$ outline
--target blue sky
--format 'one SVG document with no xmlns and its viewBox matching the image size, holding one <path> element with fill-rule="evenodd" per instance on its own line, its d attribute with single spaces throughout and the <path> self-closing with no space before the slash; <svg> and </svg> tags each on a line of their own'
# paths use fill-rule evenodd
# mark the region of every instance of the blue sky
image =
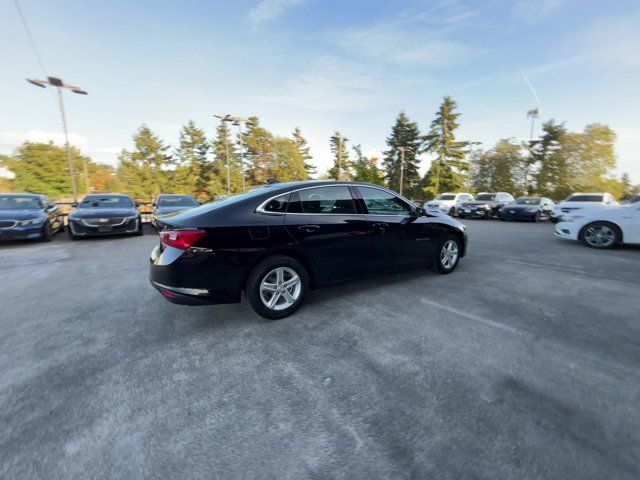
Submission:
<svg viewBox="0 0 640 480">
<path fill-rule="evenodd" d="M 215 127 L 212 114 L 258 115 L 263 125 L 277 134 L 287 135 L 298 125 L 309 140 L 314 156 L 322 171 L 330 165 L 328 140 L 333 131 L 340 130 L 354 143 L 361 143 L 366 154 L 379 156 L 397 114 L 403 109 L 425 132 L 443 95 L 452 95 L 462 112 L 459 138 L 480 141 L 488 148 L 501 137 L 528 138 L 529 124 L 526 114 L 536 103 L 522 75 L 524 69 L 541 99 L 544 119 L 564 120 L 570 130 L 579 130 L 592 121 L 609 124 L 618 134 L 619 172 L 627 171 L 640 184 L 640 2 L 635 0 L 608 2 L 593 0 L 487 0 L 483 1 L 427 0 L 264 0 L 152 2 L 112 0 L 108 2 L 20 0 L 48 73 L 88 89 L 89 96 L 68 95 L 67 107 L 72 141 L 98 161 L 114 164 L 121 148 L 131 146 L 131 134 L 144 122 L 170 143 L 176 143 L 180 126 L 191 118 L 212 134 Z M 61 139 L 55 94 L 26 84 L 24 77 L 43 77 L 12 1 L 0 3 L 0 84 L 0 152 L 8 153 L 24 139 Z"/>
</svg>

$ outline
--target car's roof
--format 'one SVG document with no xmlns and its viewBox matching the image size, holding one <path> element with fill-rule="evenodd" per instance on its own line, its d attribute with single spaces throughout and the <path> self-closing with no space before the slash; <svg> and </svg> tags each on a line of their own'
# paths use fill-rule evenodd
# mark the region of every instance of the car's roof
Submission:
<svg viewBox="0 0 640 480">
<path fill-rule="evenodd" d="M 85 199 L 91 197 L 103 197 L 101 198 L 110 197 L 124 197 L 131 198 L 130 196 L 126 194 L 114 193 L 96 193 L 94 194 L 88 194 L 84 197 Z"/>
<path fill-rule="evenodd" d="M 193 197 L 193 195 L 188 194 L 184 194 L 166 193 L 162 193 L 157 195 L 159 196 L 157 197 L 168 197 L 172 196 L 185 197 Z"/>
<path fill-rule="evenodd" d="M 610 195 L 609 193 L 605 192 L 576 192 L 574 193 L 573 193 L 569 196 L 580 195 Z"/>
</svg>

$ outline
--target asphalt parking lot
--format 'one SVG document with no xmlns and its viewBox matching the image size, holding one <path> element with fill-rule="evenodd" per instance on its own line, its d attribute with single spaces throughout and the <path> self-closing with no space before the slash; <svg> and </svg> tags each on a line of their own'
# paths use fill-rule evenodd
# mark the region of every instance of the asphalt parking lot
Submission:
<svg viewBox="0 0 640 480">
<path fill-rule="evenodd" d="M 149 231 L 144 237 L 93 239 L 71 243 L 64 234 L 49 244 L 23 243 L 0 246 L 0 478 L 450 478 L 608 478 L 640 478 L 640 248 L 597 251 L 552 237 L 552 225 L 469 220 L 470 252 L 453 275 L 441 276 L 424 269 L 371 279 L 313 293 L 308 302 L 295 316 L 272 323 L 257 316 L 247 304 L 187 308 L 165 302 L 148 283 L 148 254 L 158 238 Z"/>
</svg>

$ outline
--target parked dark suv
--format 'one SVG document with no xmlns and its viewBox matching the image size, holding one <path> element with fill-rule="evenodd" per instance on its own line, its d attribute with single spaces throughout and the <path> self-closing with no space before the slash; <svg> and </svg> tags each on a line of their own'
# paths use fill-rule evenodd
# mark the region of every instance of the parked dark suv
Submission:
<svg viewBox="0 0 640 480">
<path fill-rule="evenodd" d="M 150 281 L 169 302 L 191 305 L 239 302 L 243 290 L 256 313 L 270 319 L 284 318 L 297 310 L 310 290 L 357 278 L 400 269 L 432 265 L 435 270 L 445 274 L 453 271 L 466 250 L 467 238 L 465 226 L 447 215 L 431 214 L 402 197 L 386 189 L 368 184 L 346 182 L 308 181 L 274 184 L 162 218 L 164 230 L 160 232 L 160 244 L 151 252 Z"/>
<path fill-rule="evenodd" d="M 64 219 L 58 206 L 51 202 L 45 195 L 24 193 L 2 193 L 0 197 L 0 240 L 39 239 L 43 241 L 51 241 L 55 233 L 64 230 Z"/>
</svg>

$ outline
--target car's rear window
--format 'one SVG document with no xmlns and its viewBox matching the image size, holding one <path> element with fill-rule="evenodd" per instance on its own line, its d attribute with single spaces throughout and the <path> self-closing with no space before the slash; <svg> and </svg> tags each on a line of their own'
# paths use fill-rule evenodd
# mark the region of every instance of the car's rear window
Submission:
<svg viewBox="0 0 640 480">
<path fill-rule="evenodd" d="M 567 202 L 603 202 L 603 195 L 573 195 L 564 200 Z"/>
<path fill-rule="evenodd" d="M 476 200 L 479 201 L 491 201 L 495 200 L 496 196 L 496 194 L 480 194 L 476 196 Z"/>
<path fill-rule="evenodd" d="M 183 196 L 162 196 L 158 198 L 157 206 L 162 207 L 183 207 L 196 206 L 200 204 L 193 197 L 186 195 Z"/>
<path fill-rule="evenodd" d="M 437 200 L 453 200 L 455 199 L 455 195 L 453 194 L 441 194 L 434 199 Z"/>
</svg>

